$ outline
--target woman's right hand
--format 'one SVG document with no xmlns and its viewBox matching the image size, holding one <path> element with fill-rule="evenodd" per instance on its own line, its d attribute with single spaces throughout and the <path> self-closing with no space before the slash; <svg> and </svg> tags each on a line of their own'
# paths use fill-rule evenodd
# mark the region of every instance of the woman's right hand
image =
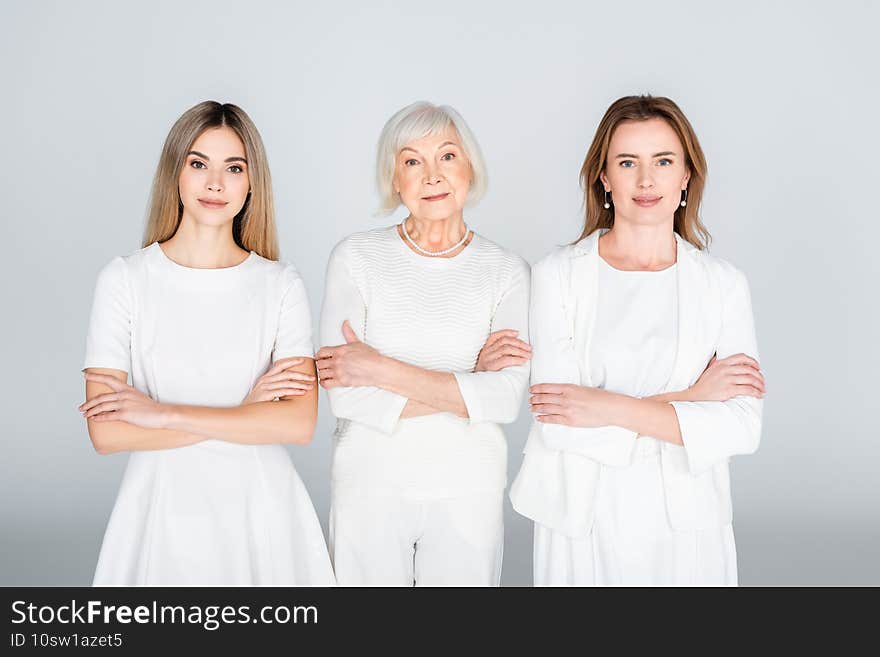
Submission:
<svg viewBox="0 0 880 657">
<path fill-rule="evenodd" d="M 714 355 L 699 378 L 687 391 L 689 400 L 694 401 L 726 401 L 734 397 L 742 395 L 763 398 L 765 391 L 765 385 L 764 378 L 757 361 L 747 355 L 740 353 L 718 360 Z"/>
<path fill-rule="evenodd" d="M 505 329 L 490 333 L 478 356 L 474 372 L 487 371 L 499 371 L 507 367 L 525 364 L 531 359 L 531 345 L 524 341 L 517 338 L 518 331 L 511 329 Z"/>
<path fill-rule="evenodd" d="M 243 401 L 241 405 L 265 401 L 272 401 L 285 396 L 300 396 L 314 388 L 315 377 L 289 369 L 303 363 L 305 358 L 289 358 L 279 360 L 262 376 L 258 379 L 252 390 Z"/>
</svg>

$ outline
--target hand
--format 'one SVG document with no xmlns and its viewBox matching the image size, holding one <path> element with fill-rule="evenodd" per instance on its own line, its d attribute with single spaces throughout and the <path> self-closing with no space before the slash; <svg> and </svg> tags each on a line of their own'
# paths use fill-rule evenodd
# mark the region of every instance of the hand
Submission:
<svg viewBox="0 0 880 657">
<path fill-rule="evenodd" d="M 536 420 L 543 423 L 556 424 L 578 427 L 595 427 L 613 424 L 610 420 L 607 407 L 618 395 L 601 389 L 570 384 L 538 384 L 530 387 L 530 411 L 536 415 Z"/>
<path fill-rule="evenodd" d="M 266 373 L 259 378 L 252 389 L 243 401 L 242 405 L 265 401 L 273 401 L 286 396 L 300 396 L 314 388 L 315 376 L 295 371 L 293 367 L 301 364 L 306 360 L 302 358 L 289 358 L 277 361 Z"/>
<path fill-rule="evenodd" d="M 86 372 L 85 380 L 106 385 L 111 388 L 112 392 L 101 394 L 85 402 L 78 407 L 84 418 L 98 422 L 111 421 L 122 421 L 140 427 L 157 429 L 166 428 L 170 414 L 169 406 L 155 401 L 140 391 L 110 375 Z"/>
<path fill-rule="evenodd" d="M 518 331 L 511 329 L 505 329 L 490 333 L 478 356 L 474 372 L 487 371 L 499 371 L 507 367 L 525 364 L 531 359 L 531 345 L 524 341 L 517 338 Z"/>
<path fill-rule="evenodd" d="M 332 347 L 322 347 L 315 356 L 320 385 L 326 389 L 337 387 L 348 387 L 373 385 L 376 380 L 376 374 L 382 363 L 384 358 L 378 351 L 358 339 L 347 319 L 342 326 L 343 335 L 346 340 L 346 344 Z"/>
<path fill-rule="evenodd" d="M 764 378 L 757 361 L 741 353 L 718 360 L 714 355 L 697 381 L 688 390 L 688 397 L 694 401 L 726 401 L 734 397 L 742 395 L 763 398 L 765 391 Z"/>
</svg>

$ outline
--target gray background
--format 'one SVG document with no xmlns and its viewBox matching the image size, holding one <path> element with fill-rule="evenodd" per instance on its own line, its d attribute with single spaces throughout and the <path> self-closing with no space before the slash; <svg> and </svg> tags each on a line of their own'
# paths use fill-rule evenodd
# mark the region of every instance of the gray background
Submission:
<svg viewBox="0 0 880 657">
<path fill-rule="evenodd" d="M 392 222 L 374 216 L 373 159 L 377 135 L 390 113 L 419 98 L 452 104 L 466 117 L 485 150 L 492 182 L 486 200 L 465 217 L 476 230 L 534 262 L 554 246 L 577 237 L 581 220 L 577 173 L 598 121 L 611 100 L 639 91 L 671 96 L 686 111 L 700 137 L 711 168 L 703 215 L 715 239 L 712 252 L 743 268 L 751 281 L 762 363 L 769 383 L 761 450 L 731 464 L 741 584 L 880 584 L 880 475 L 876 402 L 878 234 L 877 45 L 878 6 L 875 2 L 793 3 L 568 2 L 261 3 L 213 2 L 3 2 L 0 12 L 2 162 L 3 292 L 2 463 L 0 467 L 0 585 L 88 585 L 127 456 L 96 456 L 76 407 L 84 398 L 80 367 L 96 272 L 112 257 L 138 249 L 151 179 L 166 132 L 182 111 L 205 98 L 238 103 L 250 113 L 267 144 L 275 185 L 283 258 L 294 262 L 305 277 L 315 317 L 320 307 L 326 256 L 346 234 Z M 326 529 L 331 418 L 323 395 L 319 428 L 312 445 L 291 451 Z M 508 505 L 503 583 L 530 584 L 531 526 Z M 516 473 L 528 425 L 527 409 L 508 430 L 510 476 Z"/>
</svg>

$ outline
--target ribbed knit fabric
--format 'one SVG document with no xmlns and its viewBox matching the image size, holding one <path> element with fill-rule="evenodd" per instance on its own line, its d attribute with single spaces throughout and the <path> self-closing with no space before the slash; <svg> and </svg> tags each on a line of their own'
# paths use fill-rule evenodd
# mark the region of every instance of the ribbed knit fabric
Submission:
<svg viewBox="0 0 880 657">
<path fill-rule="evenodd" d="M 453 258 L 433 258 L 417 254 L 402 241 L 395 225 L 352 235 L 333 248 L 328 265 L 320 334 L 320 346 L 344 344 L 341 323 L 348 318 L 357 336 L 384 354 L 425 369 L 454 372 L 469 414 L 468 420 L 446 413 L 400 420 L 406 397 L 375 387 L 339 388 L 328 390 L 331 407 L 338 419 L 333 471 L 334 486 L 404 491 L 423 497 L 448 496 L 478 488 L 503 488 L 506 482 L 506 444 L 498 423 L 512 422 L 519 412 L 528 380 L 528 365 L 511 367 L 499 372 L 472 372 L 480 351 L 490 332 L 505 328 L 517 329 L 521 338 L 527 341 L 529 266 L 521 258 L 475 233 L 469 245 Z"/>
</svg>

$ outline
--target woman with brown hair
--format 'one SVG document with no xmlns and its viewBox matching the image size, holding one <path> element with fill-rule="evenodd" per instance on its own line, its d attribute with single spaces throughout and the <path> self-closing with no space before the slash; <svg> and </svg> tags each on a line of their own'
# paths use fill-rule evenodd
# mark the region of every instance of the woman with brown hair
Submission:
<svg viewBox="0 0 880 657">
<path fill-rule="evenodd" d="M 303 281 L 293 266 L 279 263 L 269 169 L 261 138 L 250 118 L 238 106 L 206 101 L 185 112 L 169 131 L 155 177 L 143 249 L 113 260 L 100 272 L 95 292 L 84 365 L 87 401 L 80 406 L 95 448 L 99 453 L 132 452 L 106 532 L 94 579 L 95 585 L 281 585 L 332 584 L 333 576 L 323 534 L 308 495 L 283 445 L 309 443 L 315 428 L 317 404 L 310 314 Z"/>
<path fill-rule="evenodd" d="M 510 494 L 515 510 L 535 521 L 534 578 L 537 585 L 736 585 L 737 576 L 728 467 L 730 456 L 753 453 L 759 444 L 764 382 L 759 366 L 748 285 L 742 272 L 705 251 L 709 236 L 698 215 L 706 173 L 706 163 L 694 130 L 677 105 L 667 98 L 634 95 L 613 102 L 601 121 L 580 173 L 586 208 L 586 225 L 577 243 L 557 249 L 533 267 L 529 333 L 533 349 L 530 406 L 535 418 L 523 463 Z"/>
</svg>

